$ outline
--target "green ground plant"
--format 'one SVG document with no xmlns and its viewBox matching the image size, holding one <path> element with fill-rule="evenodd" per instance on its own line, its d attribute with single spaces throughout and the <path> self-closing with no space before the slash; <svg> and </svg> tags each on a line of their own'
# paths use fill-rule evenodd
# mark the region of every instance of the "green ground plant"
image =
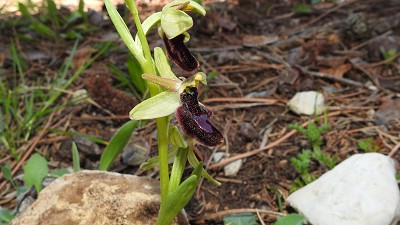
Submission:
<svg viewBox="0 0 400 225">
<path fill-rule="evenodd" d="M 331 170 L 337 163 L 337 158 L 334 156 L 330 156 L 322 151 L 321 148 L 322 142 L 321 138 L 324 132 L 332 128 L 327 124 L 323 124 L 318 127 L 314 122 L 310 122 L 305 129 L 304 127 L 297 123 L 291 124 L 290 123 L 289 128 L 294 129 L 298 131 L 302 134 L 306 136 L 310 143 L 312 149 L 302 149 L 302 152 L 291 158 L 291 163 L 299 175 L 294 181 L 291 187 L 291 193 L 314 181 L 318 177 L 310 172 L 310 167 L 312 162 L 317 161 L 321 165 L 325 166 Z M 285 216 L 280 218 L 273 225 L 301 225 L 306 223 L 306 219 L 303 215 L 297 214 L 289 214 Z"/>
<path fill-rule="evenodd" d="M 66 174 L 71 172 L 67 169 L 59 169 L 49 173 L 48 161 L 44 157 L 37 153 L 31 155 L 26 163 L 23 168 L 23 185 L 18 186 L 14 179 L 12 175 L 10 166 L 8 161 L 1 169 L 4 178 L 10 182 L 13 186 L 16 191 L 16 195 L 17 199 L 21 199 L 24 194 L 33 187 L 38 194 L 43 188 L 43 181 L 46 177 L 50 177 L 57 178 L 62 176 Z M 17 207 L 11 210 L 2 207 L 0 210 L 0 225 L 8 225 L 15 216 L 17 212 Z M 79 163 L 79 157 L 78 150 L 74 141 L 72 147 L 73 163 L 73 167 L 75 172 L 80 170 Z"/>
<path fill-rule="evenodd" d="M 395 49 L 388 49 L 388 50 L 383 47 L 382 47 L 379 49 L 382 55 L 385 60 L 389 59 L 393 57 L 397 54 L 397 50 Z M 393 63 L 394 59 L 391 60 L 385 63 L 387 65 L 391 65 Z"/>
<path fill-rule="evenodd" d="M 323 124 L 318 127 L 314 122 L 310 122 L 306 128 L 305 128 L 298 124 L 292 124 L 288 127 L 298 131 L 307 137 L 311 144 L 312 149 L 303 149 L 301 153 L 296 156 L 291 158 L 291 162 L 295 169 L 299 174 L 300 176 L 295 179 L 294 183 L 291 188 L 291 192 L 295 191 L 313 181 L 318 178 L 310 172 L 310 166 L 312 161 L 315 160 L 321 165 L 325 166 L 330 169 L 331 169 L 336 165 L 337 161 L 337 157 L 329 155 L 323 152 L 321 148 L 322 142 L 321 138 L 324 132 L 332 128 L 327 124 Z"/>
<path fill-rule="evenodd" d="M 358 141 L 357 144 L 359 148 L 365 152 L 378 152 L 380 148 L 379 146 L 375 144 L 372 138 L 366 138 L 366 139 Z"/>
<path fill-rule="evenodd" d="M 1 134 L 0 139 L 1 143 L 7 151 L 2 152 L 1 157 L 5 157 L 5 154 L 9 154 L 18 161 L 24 152 L 21 143 L 26 142 L 31 136 L 35 132 L 39 129 L 49 115 L 53 112 L 64 108 L 73 102 L 69 101 L 59 104 L 55 107 L 53 107 L 56 102 L 63 94 L 68 93 L 67 89 L 97 58 L 107 52 L 112 44 L 109 42 L 99 45 L 97 54 L 86 60 L 74 73 L 70 74 L 70 69 L 72 64 L 72 60 L 76 53 L 79 41 L 77 39 L 71 50 L 71 54 L 65 61 L 57 75 L 56 78 L 51 78 L 44 74 L 46 79 L 34 82 L 28 82 L 25 77 L 26 63 L 17 51 L 15 44 L 11 44 L 10 51 L 12 54 L 12 59 L 14 70 L 12 77 L 0 76 L 0 104 L 3 106 L 0 110 L 0 128 Z"/>
</svg>

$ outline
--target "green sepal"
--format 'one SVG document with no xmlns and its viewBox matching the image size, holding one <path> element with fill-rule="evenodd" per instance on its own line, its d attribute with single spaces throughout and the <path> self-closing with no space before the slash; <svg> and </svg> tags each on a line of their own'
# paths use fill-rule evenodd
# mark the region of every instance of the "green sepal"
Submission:
<svg viewBox="0 0 400 225">
<path fill-rule="evenodd" d="M 183 43 L 184 41 L 185 43 L 189 41 L 190 39 L 190 34 L 188 32 L 185 32 L 183 33 L 184 37 Z"/>
<path fill-rule="evenodd" d="M 188 144 L 187 143 L 181 134 L 181 133 L 177 127 L 172 125 L 168 127 L 170 128 L 169 129 L 168 133 L 169 143 L 173 146 L 183 148 L 187 148 Z"/>
<path fill-rule="evenodd" d="M 180 105 L 180 101 L 178 93 L 169 91 L 164 91 L 144 101 L 137 105 L 130 111 L 129 115 L 130 119 L 135 120 L 139 120 L 152 119 L 167 116 L 175 112 L 175 111 Z"/>
<path fill-rule="evenodd" d="M 140 165 L 140 168 L 144 170 L 146 170 L 158 167 L 159 165 L 159 158 L 160 157 L 156 156 L 147 160 L 147 161 Z M 177 147 L 173 147 L 169 150 L 168 155 L 168 164 L 174 163 L 173 162 L 175 157 L 178 151 L 178 149 Z"/>
<path fill-rule="evenodd" d="M 182 11 L 174 8 L 165 8 L 167 9 L 163 9 L 161 17 L 161 27 L 163 31 L 168 39 L 172 39 L 185 32 L 193 26 L 193 21 L 191 17 L 189 15 Z"/>
<path fill-rule="evenodd" d="M 154 56 L 155 64 L 160 76 L 164 78 L 174 79 L 175 80 L 179 80 L 176 76 L 172 71 L 167 58 L 164 52 L 160 47 L 156 47 L 155 49 L 154 47 Z"/>
<path fill-rule="evenodd" d="M 196 168 L 200 163 L 196 157 L 192 149 L 190 148 L 189 147 L 188 156 L 188 160 L 191 165 Z M 202 170 L 201 175 L 205 178 L 211 182 L 216 186 L 221 186 L 221 183 L 216 180 L 209 174 L 208 173 L 203 167 Z"/>
<path fill-rule="evenodd" d="M 143 20 L 142 27 L 143 31 L 146 36 L 150 30 L 155 26 L 160 23 L 161 17 L 162 12 L 157 12 L 148 17 L 144 22 Z M 138 35 L 136 35 L 135 40 L 136 43 L 140 46 L 141 46 L 141 43 L 139 39 Z"/>
<path fill-rule="evenodd" d="M 164 8 L 169 8 L 174 7 L 184 11 L 194 11 L 204 16 L 205 16 L 206 12 L 204 8 L 198 3 L 194 1 L 182 0 L 176 0 L 164 6 Z"/>
<path fill-rule="evenodd" d="M 159 210 L 157 225 L 171 224 L 172 221 L 176 216 L 184 207 L 188 203 L 192 197 L 197 187 L 200 180 L 200 176 L 202 165 L 203 164 L 199 164 L 195 169 L 190 177 L 180 184 L 175 190 L 171 192 L 167 195 L 165 203 L 161 205 L 160 212 Z"/>
</svg>

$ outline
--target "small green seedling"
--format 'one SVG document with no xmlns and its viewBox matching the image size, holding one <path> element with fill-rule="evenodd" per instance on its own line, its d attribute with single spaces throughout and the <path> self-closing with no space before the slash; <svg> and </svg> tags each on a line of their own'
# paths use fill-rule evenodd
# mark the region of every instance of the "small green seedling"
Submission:
<svg viewBox="0 0 400 225">
<path fill-rule="evenodd" d="M 11 211 L 9 209 L 2 207 L 0 207 L 0 225 L 8 225 L 15 216 L 16 214 L 16 209 L 15 209 Z"/>
<path fill-rule="evenodd" d="M 397 54 L 397 50 L 396 49 L 392 49 L 386 50 L 383 46 L 382 48 L 381 46 L 380 51 L 382 55 L 385 60 L 393 57 Z M 388 65 L 392 64 L 394 59 L 392 60 L 391 60 L 385 63 L 387 65 Z"/>
<path fill-rule="evenodd" d="M 300 124 L 292 124 L 288 126 L 291 128 L 297 130 L 301 133 L 307 137 L 311 144 L 313 150 L 307 149 L 303 149 L 301 153 L 296 156 L 291 158 L 291 162 L 295 169 L 300 175 L 294 182 L 291 188 L 291 192 L 295 191 L 313 181 L 318 177 L 310 173 L 310 167 L 312 160 L 316 160 L 321 164 L 331 169 L 335 166 L 337 162 L 337 158 L 334 156 L 330 156 L 323 152 L 322 153 L 321 147 L 322 143 L 321 138 L 324 132 L 330 129 L 330 125 L 324 124 L 319 127 L 317 127 L 315 123 L 312 122 L 308 124 L 307 128 L 303 128 Z"/>
<path fill-rule="evenodd" d="M 72 142 L 72 150 L 73 166 L 73 171 L 76 172 L 80 171 L 80 163 L 79 154 L 77 146 L 75 142 Z"/>
<path fill-rule="evenodd" d="M 11 183 L 15 190 L 17 187 L 13 179 L 12 175 L 12 171 L 10 166 L 10 162 L 8 160 L 5 165 L 2 167 L 1 171 L 3 175 L 3 177 Z"/>
<path fill-rule="evenodd" d="M 366 138 L 368 139 L 361 140 L 357 142 L 358 147 L 365 152 L 377 152 L 380 148 L 379 146 L 374 144 L 372 138 Z"/>
<path fill-rule="evenodd" d="M 49 173 L 47 162 L 47 160 L 39 154 L 35 152 L 29 159 L 23 168 L 24 172 L 24 182 L 26 186 L 34 186 L 37 193 L 39 193 L 42 189 L 43 188 L 42 183 L 43 180 Z"/>
<path fill-rule="evenodd" d="M 243 214 L 238 214 L 228 215 L 223 218 L 224 225 L 258 225 L 257 218 L 254 214 L 250 213 L 241 213 Z"/>
<path fill-rule="evenodd" d="M 274 223 L 274 225 L 302 225 L 306 223 L 307 222 L 306 218 L 302 215 L 298 214 L 289 214 L 285 216 L 278 219 L 277 222 Z"/>
</svg>

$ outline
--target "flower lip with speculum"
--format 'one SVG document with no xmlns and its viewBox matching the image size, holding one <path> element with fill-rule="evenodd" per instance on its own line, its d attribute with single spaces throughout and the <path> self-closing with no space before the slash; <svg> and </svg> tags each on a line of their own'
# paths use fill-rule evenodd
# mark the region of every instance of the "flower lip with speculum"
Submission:
<svg viewBox="0 0 400 225">
<path fill-rule="evenodd" d="M 198 95 L 197 88 L 192 86 L 188 86 L 180 95 L 182 105 L 178 107 L 175 114 L 179 124 L 181 128 L 187 136 L 193 138 L 202 144 L 208 146 L 212 147 L 221 144 L 223 140 L 223 137 L 221 133 L 210 121 L 212 111 L 207 108 L 199 103 L 197 97 Z"/>
</svg>

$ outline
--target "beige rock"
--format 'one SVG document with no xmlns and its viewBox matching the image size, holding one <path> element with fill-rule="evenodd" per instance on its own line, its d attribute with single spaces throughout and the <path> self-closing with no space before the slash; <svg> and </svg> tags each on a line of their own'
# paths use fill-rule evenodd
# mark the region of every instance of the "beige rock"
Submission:
<svg viewBox="0 0 400 225">
<path fill-rule="evenodd" d="M 155 224 L 159 208 L 159 185 L 158 181 L 148 178 L 102 171 L 82 171 L 77 173 L 66 175 L 56 180 L 40 192 L 37 200 L 25 211 L 16 217 L 9 225 L 120 225 L 151 225 Z"/>
</svg>

